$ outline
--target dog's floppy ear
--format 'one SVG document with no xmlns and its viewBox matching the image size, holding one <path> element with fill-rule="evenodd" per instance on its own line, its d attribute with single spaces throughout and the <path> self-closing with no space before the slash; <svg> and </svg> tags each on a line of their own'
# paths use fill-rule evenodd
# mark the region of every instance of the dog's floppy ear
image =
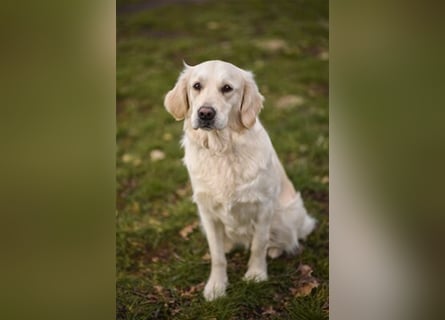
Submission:
<svg viewBox="0 0 445 320">
<path fill-rule="evenodd" d="M 173 89 L 170 90 L 166 95 L 164 101 L 164 105 L 167 111 L 178 121 L 179 121 L 184 119 L 188 109 L 187 86 L 189 70 L 189 66 L 185 64 L 185 69 L 180 75 Z"/>
<path fill-rule="evenodd" d="M 252 127 L 256 123 L 256 118 L 263 106 L 264 97 L 261 95 L 255 82 L 252 73 L 246 71 L 244 75 L 245 81 L 243 97 L 242 102 L 240 108 L 240 112 L 241 122 L 244 127 L 248 129 Z"/>
</svg>

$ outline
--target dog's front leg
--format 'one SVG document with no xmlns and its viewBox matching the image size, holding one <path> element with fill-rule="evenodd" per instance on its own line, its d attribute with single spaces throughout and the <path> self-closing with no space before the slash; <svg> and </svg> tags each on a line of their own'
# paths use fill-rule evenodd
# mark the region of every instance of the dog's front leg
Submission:
<svg viewBox="0 0 445 320">
<path fill-rule="evenodd" d="M 205 232 L 209 247 L 211 258 L 211 269 L 210 276 L 204 290 L 204 296 L 206 300 L 210 301 L 225 295 L 225 291 L 227 286 L 226 259 L 224 251 L 224 228 L 221 222 L 214 219 L 210 213 L 205 211 L 206 207 L 199 206 L 201 221 Z"/>
<path fill-rule="evenodd" d="M 267 262 L 266 258 L 267 252 L 267 248 L 269 240 L 271 217 L 270 211 L 268 208 L 262 207 L 259 212 L 257 220 L 255 223 L 255 229 L 252 241 L 249 260 L 248 265 L 248 269 L 244 277 L 245 280 L 252 280 L 258 282 L 267 280 Z"/>
</svg>

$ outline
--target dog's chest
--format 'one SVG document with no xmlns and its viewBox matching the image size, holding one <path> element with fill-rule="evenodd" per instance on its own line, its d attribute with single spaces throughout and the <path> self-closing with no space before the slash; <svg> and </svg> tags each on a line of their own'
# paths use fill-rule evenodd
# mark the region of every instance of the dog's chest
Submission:
<svg viewBox="0 0 445 320">
<path fill-rule="evenodd" d="M 188 170 L 193 190 L 193 199 L 201 208 L 203 214 L 209 214 L 221 221 L 225 229 L 225 234 L 235 242 L 247 244 L 250 240 L 254 231 L 254 226 L 261 214 L 270 214 L 270 209 L 278 195 L 278 184 L 272 183 L 277 175 L 272 164 L 273 158 L 273 151 L 268 144 L 259 145 L 251 136 L 248 141 L 236 144 L 232 143 L 225 150 L 217 152 L 214 150 L 205 148 L 185 138 L 183 144 L 185 151 L 184 162 Z"/>
<path fill-rule="evenodd" d="M 255 230 L 255 224 L 257 223 L 260 214 L 266 214 L 259 210 L 261 204 L 257 203 L 234 203 L 230 210 L 216 211 L 216 214 L 224 226 L 225 234 L 233 241 L 237 243 L 243 244 L 248 247 Z"/>
<path fill-rule="evenodd" d="M 202 193 L 209 195 L 217 203 L 234 204 L 240 202 L 256 202 L 268 193 L 267 186 L 265 182 L 267 174 L 261 159 L 256 159 L 253 154 L 243 151 L 236 150 L 219 154 L 212 153 L 210 150 L 200 149 L 189 154 L 186 153 L 185 162 L 189 172 L 195 196 Z"/>
</svg>

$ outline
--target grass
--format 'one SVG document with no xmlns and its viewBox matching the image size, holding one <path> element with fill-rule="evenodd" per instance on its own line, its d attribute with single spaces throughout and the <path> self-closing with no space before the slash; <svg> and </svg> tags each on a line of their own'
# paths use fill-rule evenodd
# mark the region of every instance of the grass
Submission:
<svg viewBox="0 0 445 320">
<path fill-rule="evenodd" d="M 323 0 L 299 1 L 206 1 L 184 4 L 180 1 L 163 5 L 156 0 L 149 7 L 139 0 L 119 0 L 118 5 L 117 30 L 117 210 L 116 218 L 117 230 L 117 319 L 328 319 L 328 148 L 328 2 Z M 259 284 L 245 283 L 241 279 L 246 270 L 248 252 L 237 250 L 228 255 L 229 288 L 226 297 L 210 303 L 203 300 L 202 290 L 209 273 L 208 249 L 205 238 L 196 225 L 197 217 L 186 170 L 181 161 L 183 153 L 179 146 L 182 128 L 163 108 L 163 96 L 174 84 L 182 67 L 182 59 L 193 64 L 210 59 L 226 60 L 254 72 L 261 92 L 266 98 L 265 107 L 260 116 L 291 179 L 303 195 L 307 208 L 319 221 L 318 227 L 305 243 L 302 254 L 269 261 L 269 281 Z M 298 265 L 309 265 L 320 285 L 304 297 L 294 293 L 303 285 Z M 153 161 L 154 150 L 164 158 Z M 134 10 L 126 10 L 130 4 Z"/>
</svg>

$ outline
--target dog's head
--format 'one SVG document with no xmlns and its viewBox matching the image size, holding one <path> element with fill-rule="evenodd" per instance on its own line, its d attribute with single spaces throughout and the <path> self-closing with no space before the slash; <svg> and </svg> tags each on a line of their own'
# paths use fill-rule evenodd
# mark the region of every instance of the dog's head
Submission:
<svg viewBox="0 0 445 320">
<path fill-rule="evenodd" d="M 167 93 L 164 102 L 166 109 L 177 121 L 185 119 L 189 120 L 193 129 L 212 130 L 221 130 L 227 127 L 238 129 L 249 129 L 255 124 L 256 118 L 263 105 L 264 98 L 260 93 L 251 73 L 226 62 L 214 60 L 201 63 L 195 66 L 189 66 L 185 64 L 185 68 L 180 75 L 174 88 Z"/>
</svg>

